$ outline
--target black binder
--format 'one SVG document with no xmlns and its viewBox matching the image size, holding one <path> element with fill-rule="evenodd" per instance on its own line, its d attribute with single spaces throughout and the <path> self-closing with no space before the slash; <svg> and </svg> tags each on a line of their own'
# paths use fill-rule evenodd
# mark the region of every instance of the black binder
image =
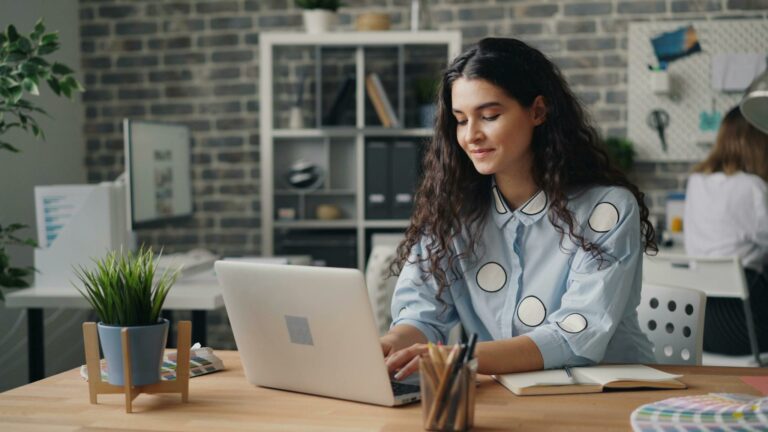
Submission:
<svg viewBox="0 0 768 432">
<path fill-rule="evenodd" d="M 413 200 L 416 188 L 418 167 L 419 152 L 417 143 L 412 141 L 398 141 L 393 144 L 390 164 L 391 168 L 390 175 L 392 200 L 391 198 L 391 217 L 395 219 L 409 219 L 413 208 Z"/>
<path fill-rule="evenodd" d="M 389 144 L 385 141 L 370 141 L 366 143 L 365 154 L 365 215 L 366 219 L 386 219 L 391 217 L 390 164 L 391 164 L 390 157 Z"/>
</svg>

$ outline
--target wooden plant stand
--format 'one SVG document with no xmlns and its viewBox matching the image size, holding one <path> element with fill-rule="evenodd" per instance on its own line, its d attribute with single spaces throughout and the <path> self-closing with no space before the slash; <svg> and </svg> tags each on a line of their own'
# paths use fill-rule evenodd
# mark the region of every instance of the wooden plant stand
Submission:
<svg viewBox="0 0 768 432">
<path fill-rule="evenodd" d="M 141 393 L 151 394 L 162 393 L 181 393 L 182 402 L 188 402 L 189 384 L 189 369 L 191 341 L 191 321 L 180 321 L 177 326 L 177 360 L 176 379 L 171 381 L 162 381 L 152 384 L 140 386 L 131 385 L 132 379 L 130 357 L 130 349 L 127 329 L 121 330 L 121 335 L 123 354 L 124 386 L 113 385 L 101 379 L 100 359 L 97 326 L 94 322 L 83 322 L 83 331 L 90 398 L 90 404 L 97 404 L 97 395 L 102 394 L 111 394 L 124 393 L 126 413 L 132 413 L 132 402 Z"/>
</svg>

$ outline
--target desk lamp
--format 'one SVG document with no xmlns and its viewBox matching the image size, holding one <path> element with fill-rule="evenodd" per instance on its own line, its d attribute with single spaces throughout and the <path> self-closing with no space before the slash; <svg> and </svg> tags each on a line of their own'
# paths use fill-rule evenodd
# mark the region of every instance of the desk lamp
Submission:
<svg viewBox="0 0 768 432">
<path fill-rule="evenodd" d="M 766 70 L 751 83 L 740 103 L 740 109 L 742 114 L 748 122 L 763 132 L 768 134 L 768 70 Z"/>
</svg>

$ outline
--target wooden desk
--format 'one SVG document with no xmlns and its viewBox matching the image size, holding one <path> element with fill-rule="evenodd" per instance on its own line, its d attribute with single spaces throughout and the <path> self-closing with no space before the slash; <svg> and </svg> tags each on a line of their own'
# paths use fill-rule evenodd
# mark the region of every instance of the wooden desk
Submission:
<svg viewBox="0 0 768 432">
<path fill-rule="evenodd" d="M 237 352 L 219 351 L 228 370 L 190 379 L 190 403 L 182 404 L 178 395 L 140 395 L 134 403 L 135 414 L 125 414 L 123 395 L 101 395 L 97 406 L 89 404 L 88 388 L 76 369 L 0 394 L 0 430 L 55 430 L 60 431 L 118 429 L 165 431 L 175 430 L 208 432 L 217 431 L 270 430 L 292 431 L 326 430 L 422 431 L 420 404 L 397 408 L 390 408 L 255 387 L 246 382 Z M 476 430 L 558 430 L 613 431 L 630 429 L 630 413 L 642 404 L 675 396 L 701 394 L 711 392 L 733 392 L 759 394 L 755 389 L 741 382 L 739 376 L 765 374 L 765 370 L 753 368 L 692 367 L 669 366 L 659 368 L 670 372 L 686 374 L 682 380 L 690 387 L 685 390 L 630 391 L 562 396 L 515 396 L 488 377 L 482 377 L 477 391 Z"/>
</svg>

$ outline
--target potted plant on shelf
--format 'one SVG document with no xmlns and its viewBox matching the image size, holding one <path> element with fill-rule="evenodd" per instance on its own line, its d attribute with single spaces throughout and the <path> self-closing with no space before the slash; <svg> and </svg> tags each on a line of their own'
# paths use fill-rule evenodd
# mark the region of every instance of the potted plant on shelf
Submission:
<svg viewBox="0 0 768 432">
<path fill-rule="evenodd" d="M 56 62 L 50 63 L 43 58 L 59 49 L 58 32 L 47 33 L 42 20 L 38 20 L 32 32 L 28 35 L 21 35 L 13 25 L 9 25 L 4 32 L 0 32 L 0 152 L 19 153 L 19 148 L 4 139 L 5 134 L 13 129 L 18 129 L 31 133 L 36 137 L 44 139 L 44 133 L 33 116 L 47 113 L 24 96 L 37 96 L 41 93 L 39 86 L 44 80 L 54 93 L 71 99 L 75 93 L 84 90 L 80 83 L 74 78 L 72 69 L 63 64 Z M 30 267 L 13 267 L 6 247 L 15 245 L 35 247 L 36 243 L 33 239 L 25 239 L 18 233 L 28 227 L 24 224 L 10 223 L 0 220 L 0 300 L 4 299 L 2 287 L 13 288 L 21 288 L 29 285 L 26 279 L 35 270 Z"/>
<path fill-rule="evenodd" d="M 342 6 L 340 0 L 296 0 L 297 5 L 303 9 L 303 18 L 306 31 L 311 34 L 327 32 L 333 28 L 337 21 L 337 9 Z"/>
<path fill-rule="evenodd" d="M 419 126 L 425 128 L 429 128 L 433 127 L 436 111 L 436 94 L 439 81 L 433 77 L 422 77 L 414 80 L 414 84 L 415 98 L 418 105 L 419 119 Z"/>
<path fill-rule="evenodd" d="M 633 168 L 635 154 L 633 142 L 628 139 L 619 137 L 609 137 L 604 140 L 605 148 L 609 156 L 623 172 L 628 173 Z"/>
<path fill-rule="evenodd" d="M 137 252 L 111 251 L 104 258 L 95 262 L 95 267 L 91 270 L 81 266 L 75 271 L 84 288 L 76 287 L 91 305 L 99 316 L 98 331 L 101 347 L 107 363 L 108 383 L 115 385 L 124 385 L 123 372 L 123 353 L 120 334 L 123 328 L 127 329 L 130 348 L 132 385 L 138 386 L 156 383 L 160 380 L 160 370 L 169 327 L 169 321 L 160 317 L 162 306 L 170 289 L 178 276 L 178 270 L 156 274 L 154 255 L 150 248 L 143 247 Z"/>
</svg>

